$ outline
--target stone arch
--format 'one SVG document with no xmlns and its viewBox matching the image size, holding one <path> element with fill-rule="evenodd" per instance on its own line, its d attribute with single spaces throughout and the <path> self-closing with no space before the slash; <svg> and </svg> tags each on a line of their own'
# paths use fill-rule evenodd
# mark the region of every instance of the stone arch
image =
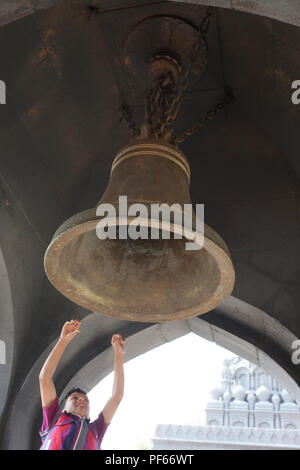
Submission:
<svg viewBox="0 0 300 470">
<path fill-rule="evenodd" d="M 245 427 L 245 424 L 241 421 L 234 421 L 232 424 L 233 427 Z"/>
<path fill-rule="evenodd" d="M 288 375 L 285 370 L 270 357 L 257 347 L 255 347 L 255 355 L 251 343 L 240 338 L 219 327 L 210 325 L 200 317 L 196 317 L 188 320 L 177 321 L 154 325 L 139 332 L 127 339 L 127 345 L 134 343 L 138 345 L 138 351 L 135 347 L 135 354 L 130 357 L 131 359 L 150 350 L 154 347 L 153 342 L 157 345 L 166 343 L 184 335 L 190 332 L 197 334 L 201 337 L 210 341 L 235 353 L 256 364 L 279 381 L 284 383 L 286 388 L 294 399 L 300 403 L 300 391 L 298 385 L 293 378 Z M 78 383 L 82 383 L 87 384 L 87 378 L 90 383 L 86 387 L 89 391 L 100 381 L 98 372 L 99 357 L 96 357 L 82 368 L 72 379 L 67 385 L 62 393 L 64 393 L 71 387 Z M 112 352 L 111 348 L 103 353 L 103 361 L 105 364 L 112 361 Z M 103 375 L 101 373 L 101 380 L 113 369 L 110 367 L 108 372 Z M 151 342 L 147 344 L 146 338 L 151 336 Z M 285 330 L 285 328 L 277 322 L 280 329 Z M 106 356 L 111 356 L 111 361 L 107 361 Z"/>
<path fill-rule="evenodd" d="M 267 379 L 266 375 L 264 371 L 259 371 L 257 375 L 257 382 L 256 386 L 259 387 L 264 385 L 268 387 L 268 385 L 270 384 L 266 383 Z"/>
<path fill-rule="evenodd" d="M 214 7 L 224 8 L 242 12 L 271 18 L 300 27 L 299 5 L 298 0 L 273 0 L 267 3 L 263 0 L 259 0 L 254 2 L 250 2 L 245 0 L 234 1 L 222 0 L 181 0 L 181 3 L 189 3 L 201 6 L 205 6 L 210 5 Z M 63 0 L 20 0 L 17 2 L 3 2 L 0 8 L 0 26 L 19 19 L 25 16 L 33 14 L 38 10 L 49 8 L 63 2 Z M 87 8 L 90 3 L 90 0 L 73 0 L 76 4 L 80 3 Z M 101 1 L 98 0 L 93 4 L 101 6 Z M 123 5 L 117 2 L 117 8 Z M 114 7 L 113 2 L 111 2 L 110 7 Z M 170 0 L 174 2 L 179 0 Z"/>
<path fill-rule="evenodd" d="M 168 322 L 162 324 L 146 325 L 141 329 L 126 334 L 126 362 L 154 348 L 191 332 L 197 334 L 206 340 L 211 341 L 258 365 L 284 385 L 294 399 L 300 403 L 300 390 L 295 380 L 271 355 L 263 351 L 264 346 L 268 342 L 267 334 L 271 335 L 273 340 L 277 339 L 277 348 L 283 355 L 283 339 L 287 350 L 294 339 L 294 335 L 267 314 L 231 296 L 222 305 L 218 311 L 218 315 L 226 314 L 228 331 L 216 325 L 218 318 L 210 318 L 210 322 L 200 317 L 184 320 Z M 82 322 L 80 341 L 74 343 L 74 347 L 66 351 L 59 365 L 55 379 L 55 383 L 58 394 L 62 395 L 71 387 L 75 385 L 89 391 L 108 374 L 113 370 L 113 352 L 108 339 L 104 348 L 90 360 L 81 365 L 76 373 L 70 374 L 71 366 L 82 355 L 81 351 L 87 351 L 91 344 L 94 349 L 94 339 L 99 337 L 98 330 L 104 331 L 107 339 L 111 334 L 109 329 L 112 319 L 93 313 L 85 318 Z M 16 398 L 6 431 L 11 437 L 9 444 L 9 449 L 21 449 L 38 448 L 40 440 L 37 431 L 41 423 L 41 407 L 38 382 L 38 374 L 44 362 L 54 345 L 55 341 L 44 352 L 35 363 L 22 386 L 21 391 Z M 265 324 L 272 323 L 272 328 L 267 328 L 263 333 L 261 341 L 254 340 L 252 335 L 248 333 L 249 341 L 236 334 L 231 333 L 228 321 L 231 317 L 233 321 L 236 315 L 241 319 L 241 314 L 246 310 L 251 313 L 252 327 L 255 327 L 255 315 L 261 316 Z M 128 322 L 124 322 L 124 326 L 128 326 Z M 121 325 L 119 331 L 123 334 Z"/>
<path fill-rule="evenodd" d="M 260 428 L 270 428 L 270 423 L 266 422 L 260 422 L 258 426 Z"/>
<path fill-rule="evenodd" d="M 243 365 L 242 365 L 236 369 L 233 375 L 233 377 L 234 381 L 240 380 L 239 381 L 239 382 L 246 390 L 248 389 L 250 385 L 250 381 L 249 370 Z"/>
<path fill-rule="evenodd" d="M 210 420 L 212 421 L 209 421 L 208 425 L 211 426 L 218 426 L 221 424 L 219 422 L 215 420 Z"/>
<path fill-rule="evenodd" d="M 285 429 L 297 429 L 295 425 L 292 423 L 285 425 Z"/>
</svg>

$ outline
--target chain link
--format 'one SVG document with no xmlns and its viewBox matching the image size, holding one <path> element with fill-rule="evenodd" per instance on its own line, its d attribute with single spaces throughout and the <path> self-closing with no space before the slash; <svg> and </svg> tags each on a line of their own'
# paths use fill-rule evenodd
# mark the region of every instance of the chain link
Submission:
<svg viewBox="0 0 300 470">
<path fill-rule="evenodd" d="M 171 73 L 167 73 L 160 76 L 154 83 L 147 94 L 145 120 L 152 132 L 154 137 L 159 138 L 163 136 L 167 127 L 173 122 L 176 116 L 180 97 L 180 90 L 172 74 Z"/>
<path fill-rule="evenodd" d="M 235 98 L 231 90 L 228 90 L 226 95 L 212 108 L 208 111 L 207 111 L 205 115 L 197 121 L 189 128 L 185 130 L 182 134 L 174 139 L 172 143 L 173 145 L 177 146 L 185 140 L 190 136 L 194 134 L 199 128 L 204 126 L 208 121 L 214 118 L 218 111 L 222 110 Z"/>
<path fill-rule="evenodd" d="M 133 119 L 132 113 L 130 107 L 125 103 L 123 103 L 121 107 L 121 114 L 120 123 L 122 122 L 123 118 L 124 118 L 128 125 L 128 126 L 132 131 L 134 136 L 138 136 L 140 134 L 140 130 L 137 125 L 135 121 Z"/>
</svg>

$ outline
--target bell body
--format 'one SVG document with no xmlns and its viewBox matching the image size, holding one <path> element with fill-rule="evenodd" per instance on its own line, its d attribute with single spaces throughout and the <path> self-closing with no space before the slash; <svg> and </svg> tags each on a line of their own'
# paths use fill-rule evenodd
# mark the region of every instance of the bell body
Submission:
<svg viewBox="0 0 300 470">
<path fill-rule="evenodd" d="M 192 241 L 183 233 L 191 235 L 196 227 L 196 216 L 193 210 L 189 192 L 190 174 L 189 164 L 184 154 L 175 147 L 162 141 L 137 139 L 120 151 L 113 161 L 109 184 L 96 207 L 77 214 L 66 221 L 56 232 L 46 252 L 44 262 L 46 274 L 54 286 L 66 297 L 89 310 L 132 321 L 151 322 L 161 322 L 197 316 L 211 310 L 221 303 L 232 291 L 235 277 L 229 251 L 221 237 L 208 226 L 204 224 L 204 242 L 202 248 L 189 250 L 186 243 Z M 98 223 L 104 220 L 115 236 L 100 240 L 97 230 Z M 153 213 L 153 208 L 163 204 L 172 209 L 169 222 Z M 191 214 L 192 226 L 185 233 L 183 213 L 188 209 Z M 130 226 L 136 234 L 142 226 L 145 230 L 143 239 L 131 236 Z M 99 215 L 99 207 L 114 209 L 109 213 Z M 126 197 L 126 212 L 120 205 L 120 196 Z M 152 237 L 151 226 L 157 227 L 156 238 Z"/>
</svg>

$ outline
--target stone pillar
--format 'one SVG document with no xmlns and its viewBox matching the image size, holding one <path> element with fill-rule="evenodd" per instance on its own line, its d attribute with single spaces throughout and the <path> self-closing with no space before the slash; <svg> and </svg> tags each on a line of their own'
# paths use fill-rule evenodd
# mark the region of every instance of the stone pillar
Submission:
<svg viewBox="0 0 300 470">
<path fill-rule="evenodd" d="M 248 394 L 247 399 L 249 407 L 249 414 L 248 427 L 255 427 L 255 420 L 254 409 L 256 398 L 255 394 L 252 391 Z M 252 377 L 253 379 L 253 374 Z"/>
<path fill-rule="evenodd" d="M 274 428 L 280 429 L 281 425 L 279 411 L 280 400 L 280 396 L 276 393 L 272 396 L 272 399 L 271 399 L 273 403 L 275 412 L 274 415 Z"/>
</svg>

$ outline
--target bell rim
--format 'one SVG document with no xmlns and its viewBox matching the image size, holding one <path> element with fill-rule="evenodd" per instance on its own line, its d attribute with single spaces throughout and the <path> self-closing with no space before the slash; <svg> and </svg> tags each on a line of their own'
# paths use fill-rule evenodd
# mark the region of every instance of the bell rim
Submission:
<svg viewBox="0 0 300 470">
<path fill-rule="evenodd" d="M 219 282 L 215 290 L 206 301 L 176 312 L 164 314 L 160 313 L 142 314 L 138 313 L 130 313 L 122 311 L 111 310 L 104 305 L 99 303 L 95 307 L 91 307 L 91 301 L 87 300 L 75 291 L 55 267 L 59 261 L 60 254 L 66 245 L 80 235 L 96 229 L 100 217 L 95 218 L 95 209 L 89 209 L 72 217 L 63 223 L 55 233 L 44 255 L 44 268 L 47 276 L 52 285 L 62 294 L 67 298 L 78 305 L 91 311 L 111 317 L 119 318 L 130 321 L 153 323 L 159 323 L 169 321 L 185 319 L 204 314 L 220 305 L 231 293 L 234 287 L 235 281 L 235 273 L 231 258 L 222 247 L 209 238 L 204 236 L 204 248 L 216 262 L 219 270 L 220 276 Z M 80 215 L 86 219 L 80 223 L 66 228 L 67 223 L 70 225 L 75 217 Z M 205 224 L 203 225 L 213 231 L 210 227 Z M 130 216 L 126 219 L 130 222 Z M 221 237 L 217 234 L 219 238 L 223 241 Z M 93 214 L 92 218 L 88 217 Z"/>
</svg>

